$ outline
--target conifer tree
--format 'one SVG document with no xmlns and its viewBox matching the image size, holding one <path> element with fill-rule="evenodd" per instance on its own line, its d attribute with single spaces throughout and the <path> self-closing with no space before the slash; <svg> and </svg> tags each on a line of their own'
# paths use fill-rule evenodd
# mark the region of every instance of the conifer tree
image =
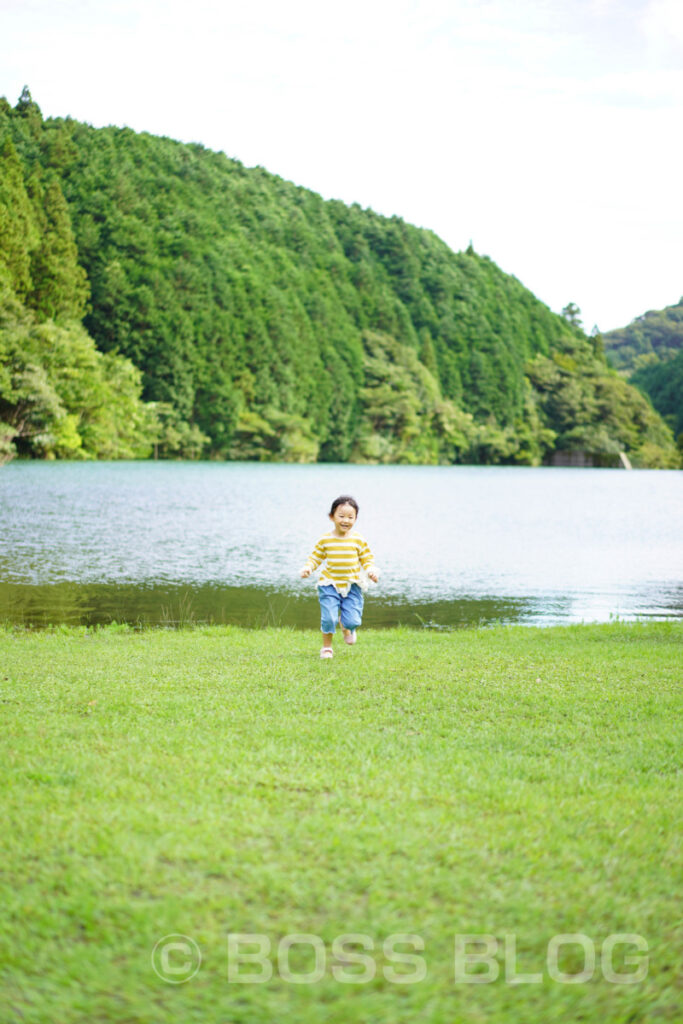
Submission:
<svg viewBox="0 0 683 1024">
<path fill-rule="evenodd" d="M 59 182 L 55 176 L 50 176 L 44 189 L 40 179 L 33 180 L 32 196 L 36 210 L 36 216 L 41 228 L 39 241 L 31 257 L 31 270 L 32 288 L 27 297 L 27 303 L 42 319 L 69 320 L 81 321 L 85 313 L 89 289 L 85 272 L 78 264 L 78 253 L 72 230 L 68 209 Z"/>
<path fill-rule="evenodd" d="M 22 299 L 32 289 L 31 268 L 31 252 L 38 242 L 38 232 L 34 211 L 25 187 L 23 169 L 13 142 L 7 137 L 0 150 L 0 261 L 5 265 L 11 290 Z"/>
</svg>

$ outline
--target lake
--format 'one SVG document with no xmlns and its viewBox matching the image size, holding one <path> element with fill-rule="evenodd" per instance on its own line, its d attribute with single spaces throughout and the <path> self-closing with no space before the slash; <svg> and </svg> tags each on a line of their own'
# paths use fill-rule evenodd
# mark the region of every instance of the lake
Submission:
<svg viewBox="0 0 683 1024">
<path fill-rule="evenodd" d="M 365 624 L 446 628 L 474 623 L 514 622 L 537 625 L 645 617 L 683 618 L 683 472 L 511 467 L 427 467 L 188 462 L 134 462 L 80 463 L 16 461 L 0 468 L 0 620 L 26 624 L 130 622 L 161 623 L 205 622 L 318 626 L 315 584 L 297 576 L 317 537 L 329 528 L 327 514 L 331 500 L 340 493 L 352 493 L 361 505 L 357 528 L 369 540 L 382 576 L 367 594 Z"/>
</svg>

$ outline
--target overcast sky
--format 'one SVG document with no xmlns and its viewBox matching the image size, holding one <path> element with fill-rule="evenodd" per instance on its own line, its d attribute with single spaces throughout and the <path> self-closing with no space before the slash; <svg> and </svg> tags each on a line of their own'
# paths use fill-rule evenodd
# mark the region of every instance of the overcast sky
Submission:
<svg viewBox="0 0 683 1024">
<path fill-rule="evenodd" d="M 307 0 L 0 0 L 0 92 L 14 105 L 25 83 L 46 116 L 69 116 L 97 125 L 116 124 L 205 145 L 319 192 L 430 228 L 457 251 L 471 242 L 558 312 L 570 300 L 581 306 L 585 329 L 620 327 L 647 310 L 677 302 L 683 293 L 683 0 L 348 0 L 343 4 Z"/>
</svg>

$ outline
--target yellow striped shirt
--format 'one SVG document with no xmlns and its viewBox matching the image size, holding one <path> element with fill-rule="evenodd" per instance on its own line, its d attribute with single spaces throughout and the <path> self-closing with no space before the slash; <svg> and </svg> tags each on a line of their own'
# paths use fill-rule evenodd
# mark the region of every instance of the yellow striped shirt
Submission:
<svg viewBox="0 0 683 1024">
<path fill-rule="evenodd" d="M 374 559 L 366 540 L 354 530 L 342 538 L 333 533 L 325 534 L 319 539 L 305 565 L 313 570 L 324 562 L 326 563 L 318 581 L 318 586 L 331 585 L 343 594 L 347 593 L 351 584 L 359 582 L 361 568 L 366 570 L 374 565 Z"/>
</svg>

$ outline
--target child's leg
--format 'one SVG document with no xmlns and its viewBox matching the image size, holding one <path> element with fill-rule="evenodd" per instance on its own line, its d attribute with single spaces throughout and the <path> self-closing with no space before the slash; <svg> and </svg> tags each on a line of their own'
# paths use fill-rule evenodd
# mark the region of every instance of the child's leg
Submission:
<svg viewBox="0 0 683 1024">
<path fill-rule="evenodd" d="M 361 625 L 364 601 L 364 595 L 360 588 L 357 584 L 352 584 L 346 597 L 341 600 L 341 623 L 345 634 L 354 631 Z"/>
<path fill-rule="evenodd" d="M 321 611 L 321 629 L 323 636 L 323 647 L 329 647 L 332 645 L 332 637 L 336 630 L 336 623 L 339 616 L 339 609 L 341 598 L 335 587 L 330 585 L 326 586 L 318 587 L 318 594 Z"/>
</svg>

